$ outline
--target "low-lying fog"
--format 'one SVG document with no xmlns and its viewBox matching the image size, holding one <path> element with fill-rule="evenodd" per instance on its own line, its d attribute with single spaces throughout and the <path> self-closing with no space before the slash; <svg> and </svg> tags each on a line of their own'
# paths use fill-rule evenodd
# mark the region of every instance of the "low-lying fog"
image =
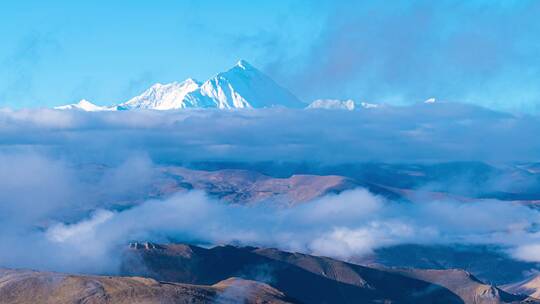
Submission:
<svg viewBox="0 0 540 304">
<path fill-rule="evenodd" d="M 227 204 L 198 191 L 177 194 L 161 199 L 145 200 L 141 189 L 155 181 L 155 167 L 164 163 L 186 163 L 198 161 L 308 161 L 316 163 L 337 163 L 350 161 L 437 162 L 468 160 L 502 163 L 534 161 L 540 151 L 540 142 L 532 139 L 540 132 L 540 123 L 536 117 L 516 116 L 458 104 L 444 104 L 433 107 L 423 105 L 401 108 L 389 107 L 366 112 L 273 110 L 226 112 L 215 111 L 100 113 L 65 112 L 46 110 L 0 111 L 0 243 L 0 266 L 76 272 L 113 273 L 117 270 L 122 247 L 134 240 L 190 242 L 203 245 L 234 244 L 270 247 L 347 259 L 368 254 L 378 247 L 408 243 L 431 244 L 497 244 L 517 259 L 540 261 L 539 213 L 523 205 L 495 200 L 464 202 L 444 200 L 418 204 L 390 201 L 361 188 L 327 196 L 290 207 L 267 203 L 246 206 Z M 110 210 L 107 206 L 116 200 L 134 200 L 130 208 Z M 88 170 L 92 166 L 99 168 L 99 174 Z"/>
</svg>

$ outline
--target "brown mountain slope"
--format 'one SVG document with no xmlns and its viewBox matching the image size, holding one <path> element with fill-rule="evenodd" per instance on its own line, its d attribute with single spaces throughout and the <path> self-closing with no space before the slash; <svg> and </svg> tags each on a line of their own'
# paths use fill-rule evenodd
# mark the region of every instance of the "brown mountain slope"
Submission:
<svg viewBox="0 0 540 304">
<path fill-rule="evenodd" d="M 515 283 L 502 286 L 503 289 L 509 292 L 517 294 L 522 294 L 539 299 L 540 299 L 540 275 L 537 274 L 530 277 L 525 280 Z"/>
<path fill-rule="evenodd" d="M 491 285 L 485 284 L 477 279 L 472 275 L 465 271 L 457 269 L 439 270 L 400 269 L 387 269 L 387 271 L 401 274 L 405 276 L 433 283 L 444 287 L 456 294 L 467 303 L 486 304 L 509 303 L 518 303 L 524 301 L 534 302 L 533 299 L 526 299 L 526 297 L 511 294 Z"/>
<path fill-rule="evenodd" d="M 275 178 L 252 171 L 242 170 L 227 170 L 209 171 L 193 170 L 180 167 L 163 167 L 160 171 L 170 178 L 168 183 L 162 184 L 161 192 L 174 192 L 187 189 L 203 190 L 209 194 L 234 203 L 253 203 L 270 200 L 274 200 L 290 204 L 299 203 L 309 201 L 329 193 L 334 193 L 360 187 L 350 179 L 339 176 L 296 175 L 286 178 Z"/>
<path fill-rule="evenodd" d="M 435 276 L 423 276 L 408 272 L 400 273 L 394 270 L 378 269 L 338 261 L 333 259 L 280 251 L 275 249 L 261 249 L 246 247 L 221 246 L 208 249 L 186 245 L 152 245 L 150 246 L 134 246 L 128 251 L 123 269 L 125 274 L 149 276 L 161 280 L 195 284 L 213 284 L 228 277 L 237 276 L 247 279 L 266 282 L 289 296 L 303 303 L 507 303 L 524 300 L 524 297 L 512 297 L 504 292 L 500 292 L 491 297 L 496 301 L 488 302 L 474 302 L 477 290 L 471 290 L 468 286 L 485 286 L 488 291 L 490 286 L 480 283 L 471 276 L 449 281 L 464 286 L 459 288 Z M 441 271 L 440 276 L 445 277 L 445 271 Z M 450 270 L 447 275 L 454 275 Z"/>
<path fill-rule="evenodd" d="M 354 259 L 358 264 L 367 265 L 380 265 L 390 267 L 425 269 L 462 269 L 473 274 L 477 278 L 482 281 L 494 285 L 501 285 L 524 280 L 529 276 L 525 275 L 532 272 L 538 267 L 537 263 L 520 261 L 513 258 L 501 247 L 486 245 L 455 244 L 441 245 L 404 244 L 376 249 L 373 254 Z"/>
<path fill-rule="evenodd" d="M 10 270 L 2 269 L 0 273 L 0 303 L 5 304 L 17 303 L 64 304 L 78 303 L 95 304 L 109 303 L 122 304 L 142 303 L 146 304 L 159 303 L 225 303 L 282 304 L 289 303 L 283 293 L 267 285 L 262 283 L 233 278 L 218 283 L 213 286 L 203 286 L 184 284 L 159 282 L 152 279 L 136 277 L 114 277 L 71 275 L 56 273 L 19 270 Z"/>
</svg>

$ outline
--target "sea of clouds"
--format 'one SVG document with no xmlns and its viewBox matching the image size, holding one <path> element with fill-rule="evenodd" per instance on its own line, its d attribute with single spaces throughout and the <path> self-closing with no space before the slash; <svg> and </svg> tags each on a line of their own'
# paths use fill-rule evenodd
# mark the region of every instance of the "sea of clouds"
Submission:
<svg viewBox="0 0 540 304">
<path fill-rule="evenodd" d="M 196 191 L 146 201 L 139 190 L 155 181 L 155 166 L 164 163 L 187 163 L 197 161 L 310 161 L 320 163 L 376 161 L 401 162 L 437 162 L 468 160 L 498 162 L 535 161 L 540 149 L 540 142 L 534 138 L 540 129 L 540 122 L 535 116 L 517 116 L 459 104 L 422 105 L 401 108 L 389 107 L 366 111 L 332 111 L 275 109 L 251 111 L 208 111 L 87 113 L 83 112 L 43 110 L 0 110 L 0 243 L 0 266 L 95 273 L 113 273 L 118 270 L 122 250 L 129 241 L 140 240 L 160 242 L 176 241 L 207 245 L 234 244 L 270 247 L 347 259 L 368 254 L 380 247 L 406 243 L 433 244 L 494 244 L 502 246 L 515 257 L 524 260 L 539 261 L 540 236 L 536 228 L 540 221 L 539 213 L 523 205 L 493 200 L 474 202 L 432 201 L 421 204 L 396 203 L 360 189 L 327 196 L 288 208 L 267 204 L 250 206 L 230 205 Z M 120 210 L 106 207 L 112 202 L 125 199 L 139 201 L 131 207 Z M 99 167 L 99 174 L 92 174 L 89 165 Z"/>
<path fill-rule="evenodd" d="M 469 203 L 449 201 L 435 201 L 419 204 L 408 204 L 392 202 L 361 189 L 330 195 L 289 208 L 268 204 L 249 206 L 227 204 L 198 191 L 178 194 L 163 199 L 146 201 L 124 210 L 101 209 L 98 202 L 92 202 L 96 207 L 90 212 L 81 205 L 92 188 L 82 183 L 68 164 L 34 155 L 1 157 L 0 163 L 4 169 L 10 164 L 22 166 L 11 175 L 2 170 L 0 188 L 0 227 L 2 231 L 0 242 L 7 245 L 0 250 L 0 259 L 3 267 L 13 267 L 96 273 L 115 273 L 121 262 L 122 250 L 129 241 L 146 240 L 157 242 L 175 241 L 206 245 L 233 244 L 269 247 L 348 259 L 372 253 L 374 249 L 386 246 L 409 243 L 426 244 L 495 244 L 506 247 L 515 257 L 526 260 L 538 261 L 537 248 L 540 244 L 540 235 L 533 228 L 540 223 L 540 214 L 522 205 L 492 200 Z M 122 189 L 127 181 L 109 177 L 122 174 L 123 165 L 106 172 L 107 187 Z M 153 166 L 144 160 L 129 159 L 127 163 L 146 163 L 141 166 Z M 113 199 L 119 192 L 110 189 L 109 198 Z M 67 214 L 71 220 L 62 220 Z"/>
<path fill-rule="evenodd" d="M 76 161 L 90 161 L 102 163 L 116 162 L 131 154 L 140 153 L 148 154 L 155 162 L 182 162 L 216 160 L 239 161 L 307 161 L 331 163 L 367 161 L 404 162 L 470 160 L 489 162 L 537 161 L 540 150 L 540 142 L 534 139 L 540 130 L 540 122 L 537 116 L 513 115 L 465 104 L 451 103 L 421 104 L 404 107 L 383 106 L 375 109 L 354 111 L 302 110 L 273 109 L 237 111 L 203 110 L 169 111 L 103 112 L 93 113 L 72 111 L 36 110 L 0 110 L 0 151 L 37 151 L 56 156 L 68 157 Z"/>
</svg>

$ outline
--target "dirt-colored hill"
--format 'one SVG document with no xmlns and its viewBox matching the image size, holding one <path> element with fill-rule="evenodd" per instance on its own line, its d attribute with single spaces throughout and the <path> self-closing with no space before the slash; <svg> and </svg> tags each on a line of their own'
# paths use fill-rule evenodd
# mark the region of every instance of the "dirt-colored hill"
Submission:
<svg viewBox="0 0 540 304">
<path fill-rule="evenodd" d="M 502 286 L 503 289 L 509 292 L 517 294 L 521 294 L 540 299 L 540 274 L 535 274 L 524 280 L 519 282 Z"/>
<path fill-rule="evenodd" d="M 400 269 L 388 269 L 388 271 L 401 274 L 408 277 L 425 281 L 442 286 L 459 296 L 465 303 L 485 304 L 508 303 L 518 303 L 522 301 L 527 302 L 534 302 L 534 300 L 522 296 L 511 294 L 495 286 L 489 285 L 482 282 L 466 271 L 457 269 L 439 270 Z"/>
<path fill-rule="evenodd" d="M 165 193 L 169 192 L 173 193 L 178 191 L 195 189 L 204 191 L 209 194 L 220 198 L 228 202 L 248 204 L 270 200 L 288 204 L 306 202 L 330 193 L 337 193 L 360 186 L 350 179 L 333 175 L 324 176 L 314 175 L 296 175 L 286 178 L 277 178 L 258 173 L 254 171 L 240 170 L 223 170 L 211 171 L 193 170 L 180 167 L 165 167 L 160 170 L 168 178 L 168 182 L 161 185 L 160 191 Z"/>
<path fill-rule="evenodd" d="M 24 304 L 28 303 L 53 304 L 69 304 L 74 303 L 97 304 L 131 304 L 194 303 L 227 303 L 278 304 L 293 303 L 288 300 L 283 293 L 263 283 L 234 278 L 227 279 L 212 286 L 192 285 L 186 284 L 159 282 L 153 279 L 137 277 L 122 277 L 100 276 L 71 275 L 57 273 L 2 269 L 0 273 L 0 304 Z"/>
<path fill-rule="evenodd" d="M 127 250 L 122 268 L 122 276 L 103 276 L 75 275 L 36 271 L 0 269 L 0 303 L 143 303 L 336 303 L 455 303 L 488 304 L 511 303 L 540 303 L 535 298 L 508 293 L 525 289 L 507 287 L 507 292 L 482 282 L 464 270 L 424 270 L 400 268 L 365 267 L 328 258 L 281 251 L 276 249 L 263 249 L 248 247 L 220 246 L 208 249 L 196 246 L 177 244 L 162 245 L 149 243 L 134 243 Z M 524 285 L 531 296 L 536 294 L 532 291 L 540 285 L 532 282 Z"/>
</svg>

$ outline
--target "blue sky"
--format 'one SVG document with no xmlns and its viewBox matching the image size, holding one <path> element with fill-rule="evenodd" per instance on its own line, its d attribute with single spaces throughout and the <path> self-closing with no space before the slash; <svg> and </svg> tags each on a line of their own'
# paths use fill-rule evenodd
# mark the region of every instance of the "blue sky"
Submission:
<svg viewBox="0 0 540 304">
<path fill-rule="evenodd" d="M 231 66 L 240 58 L 250 61 L 307 102 L 315 98 L 352 98 L 359 101 L 405 104 L 418 102 L 433 96 L 444 100 L 474 103 L 498 109 L 531 112 L 540 111 L 540 41 L 540 3 L 531 1 L 398 1 L 390 3 L 385 1 L 306 1 L 302 0 L 248 1 L 136 1 L 59 1 L 3 1 L 0 7 L 0 105 L 16 108 L 50 106 L 74 102 L 86 97 L 98 104 L 110 104 L 123 101 L 137 94 L 155 82 L 168 82 L 192 77 L 203 80 Z"/>
<path fill-rule="evenodd" d="M 23 0 L 0 3 L 0 33 L 2 40 L 0 51 L 0 104 L 19 107 L 42 105 L 46 106 L 71 102 L 85 97 L 98 103 L 112 103 L 131 97 L 155 82 L 165 82 L 184 79 L 190 76 L 203 80 L 222 70 L 229 68 L 239 59 L 244 58 L 255 64 L 264 66 L 264 44 L 276 44 L 273 40 L 277 35 L 286 45 L 287 51 L 304 48 L 316 36 L 325 15 L 310 9 L 300 1 L 270 1 L 253 4 L 252 1 L 186 1 L 30 1 Z"/>
</svg>

